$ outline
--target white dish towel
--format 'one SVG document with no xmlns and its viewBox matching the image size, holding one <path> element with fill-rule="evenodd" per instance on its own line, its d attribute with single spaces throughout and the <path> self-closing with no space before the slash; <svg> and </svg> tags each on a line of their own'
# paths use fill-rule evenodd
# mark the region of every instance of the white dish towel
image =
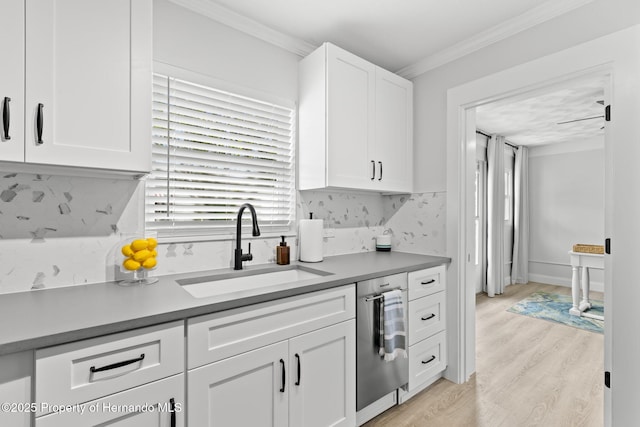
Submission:
<svg viewBox="0 0 640 427">
<path fill-rule="evenodd" d="M 402 293 L 399 289 L 382 293 L 382 298 L 377 300 L 379 305 L 378 310 L 379 316 L 378 320 L 379 342 L 379 354 L 384 357 L 385 361 L 392 361 L 397 357 L 401 356 L 406 358 L 406 331 L 404 317 L 404 306 L 402 298 Z"/>
</svg>

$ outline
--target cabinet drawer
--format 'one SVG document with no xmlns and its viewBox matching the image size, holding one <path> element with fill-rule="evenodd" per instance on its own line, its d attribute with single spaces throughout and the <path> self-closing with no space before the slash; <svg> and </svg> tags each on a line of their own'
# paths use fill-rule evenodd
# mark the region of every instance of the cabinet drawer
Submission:
<svg viewBox="0 0 640 427">
<path fill-rule="evenodd" d="M 179 321 L 172 323 L 134 330 L 38 350 L 35 354 L 35 400 L 38 405 L 38 416 L 46 414 L 47 410 L 41 405 L 58 403 L 71 404 L 86 402 L 182 372 L 184 368 L 184 322 Z"/>
<path fill-rule="evenodd" d="M 446 285 L 446 267 L 443 265 L 427 269 L 411 272 L 408 273 L 408 285 L 409 291 L 408 298 L 411 300 L 439 292 L 444 290 Z"/>
<path fill-rule="evenodd" d="M 180 374 L 161 380 L 83 404 L 78 405 L 70 410 L 54 413 L 35 419 L 35 427 L 59 427 L 116 426 L 157 427 L 184 427 L 184 413 L 185 409 L 184 390 L 184 375 Z"/>
<path fill-rule="evenodd" d="M 188 324 L 188 369 L 194 368 L 282 340 L 350 319 L 355 317 L 355 284 L 297 296 L 189 319 Z"/>
<path fill-rule="evenodd" d="M 446 309 L 445 292 L 439 292 L 422 298 L 409 301 L 408 306 L 408 317 L 409 345 L 415 344 L 445 329 Z"/>
<path fill-rule="evenodd" d="M 445 369 L 447 365 L 446 354 L 446 336 L 444 330 L 440 333 L 409 347 L 409 391 L 424 383 L 432 377 Z"/>
</svg>

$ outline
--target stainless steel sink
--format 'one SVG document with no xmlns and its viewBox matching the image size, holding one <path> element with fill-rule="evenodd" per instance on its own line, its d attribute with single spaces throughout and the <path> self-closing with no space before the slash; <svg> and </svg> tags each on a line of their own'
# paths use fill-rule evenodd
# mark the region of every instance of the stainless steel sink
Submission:
<svg viewBox="0 0 640 427">
<path fill-rule="evenodd" d="M 250 291 L 260 291 L 275 290 L 279 287 L 283 288 L 308 280 L 333 274 L 297 265 L 275 266 L 252 270 L 247 270 L 181 279 L 176 282 L 194 297 L 199 298 L 224 295 L 239 292 L 256 294 Z"/>
</svg>

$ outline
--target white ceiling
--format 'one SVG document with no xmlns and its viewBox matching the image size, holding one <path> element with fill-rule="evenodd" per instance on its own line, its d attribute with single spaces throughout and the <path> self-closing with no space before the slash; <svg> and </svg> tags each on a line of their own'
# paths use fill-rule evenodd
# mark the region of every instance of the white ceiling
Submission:
<svg viewBox="0 0 640 427">
<path fill-rule="evenodd" d="M 228 25 L 278 44 L 304 56 L 325 41 L 331 42 L 382 67 L 412 79 L 410 67 L 432 67 L 454 59 L 581 6 L 594 0 L 335 0 L 170 0 Z"/>
<path fill-rule="evenodd" d="M 562 84 L 562 86 L 546 90 L 533 96 L 508 99 L 476 107 L 476 127 L 489 134 L 500 134 L 513 144 L 530 146 L 564 142 L 583 141 L 604 137 L 604 106 L 596 102 L 604 100 L 605 76 L 586 77 Z M 570 123 L 558 124 L 562 122 L 592 117 L 599 117 L 595 119 L 583 120 Z"/>
</svg>

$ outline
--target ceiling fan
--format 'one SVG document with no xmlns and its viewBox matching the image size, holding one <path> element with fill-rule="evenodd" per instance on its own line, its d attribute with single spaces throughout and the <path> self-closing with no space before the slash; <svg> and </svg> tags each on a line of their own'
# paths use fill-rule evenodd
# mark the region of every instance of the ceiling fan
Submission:
<svg viewBox="0 0 640 427">
<path fill-rule="evenodd" d="M 571 120 L 556 123 L 559 124 L 557 125 L 583 121 L 597 119 L 603 118 L 605 117 L 604 113 L 603 115 L 594 116 Z M 599 104 L 603 106 L 604 106 L 604 100 L 599 100 L 595 102 Z M 600 129 L 604 129 L 603 125 Z"/>
</svg>

